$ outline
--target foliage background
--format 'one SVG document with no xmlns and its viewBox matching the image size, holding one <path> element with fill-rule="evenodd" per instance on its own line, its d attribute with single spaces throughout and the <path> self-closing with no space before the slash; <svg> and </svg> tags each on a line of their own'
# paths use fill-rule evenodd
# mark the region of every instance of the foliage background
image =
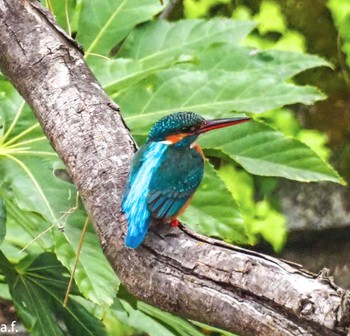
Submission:
<svg viewBox="0 0 350 336">
<path fill-rule="evenodd" d="M 182 220 L 196 231 L 234 243 L 253 244 L 263 238 L 277 251 L 281 250 L 286 239 L 285 221 L 274 193 L 280 177 L 306 182 L 321 181 L 344 182 L 326 162 L 331 154 L 328 143 L 335 148 L 336 140 L 333 129 L 328 134 L 302 128 L 289 104 L 310 104 L 325 99 L 325 95 L 311 83 L 327 91 L 319 73 L 327 73 L 330 79 L 335 75 L 333 67 L 325 58 L 303 53 L 308 50 L 318 53 L 318 48 L 309 48 L 311 39 L 290 26 L 290 7 L 283 2 L 263 1 L 232 2 L 228 0 L 184 0 L 179 6 L 183 20 L 170 22 L 155 18 L 164 8 L 157 0 L 102 0 L 97 3 L 90 0 L 66 1 L 52 0 L 46 4 L 56 16 L 58 22 L 83 45 L 87 62 L 105 89 L 120 106 L 124 117 L 139 145 L 145 140 L 149 127 L 159 118 L 171 112 L 191 110 L 209 118 L 247 114 L 255 118 L 252 122 L 205 136 L 199 141 L 209 159 L 204 180 Z M 0 173 L 2 177 L 0 211 L 1 250 L 0 255 L 0 297 L 13 303 L 22 322 L 32 335 L 134 335 L 139 334 L 160 335 L 202 335 L 209 331 L 230 335 L 199 323 L 179 318 L 138 301 L 127 293 L 106 261 L 90 222 L 74 277 L 75 281 L 67 309 L 62 304 L 70 273 L 73 268 L 81 232 L 86 215 L 61 162 L 49 145 L 31 111 L 4 77 L 0 79 L 0 107 L 2 127 L 0 150 Z M 349 26 L 350 9 L 345 0 L 333 0 L 319 6 L 334 17 L 333 31 L 339 29 L 338 53 L 341 47 L 347 56 L 350 40 L 345 27 Z M 347 85 L 347 66 L 350 58 L 342 58 L 340 73 Z M 308 69 L 316 67 L 322 69 L 299 75 L 295 85 L 295 76 Z M 335 162 L 340 169 L 345 165 L 344 160 Z M 324 54 L 334 65 L 334 55 Z M 301 109 L 299 105 L 293 105 L 293 109 Z M 212 205 L 213 197 L 219 201 Z"/>
</svg>

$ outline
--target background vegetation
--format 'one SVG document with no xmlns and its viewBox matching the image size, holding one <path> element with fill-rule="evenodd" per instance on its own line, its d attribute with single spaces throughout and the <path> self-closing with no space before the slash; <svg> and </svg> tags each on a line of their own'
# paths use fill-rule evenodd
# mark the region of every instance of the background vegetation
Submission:
<svg viewBox="0 0 350 336">
<path fill-rule="evenodd" d="M 56 16 L 58 22 L 84 46 L 86 61 L 107 92 L 120 106 L 125 120 L 139 144 L 145 141 L 150 126 L 161 117 L 174 111 L 193 111 L 209 118 L 249 114 L 255 121 L 201 137 L 200 144 L 209 158 L 204 179 L 189 208 L 181 219 L 197 232 L 216 237 L 231 243 L 254 244 L 262 237 L 277 251 L 281 250 L 286 239 L 285 221 L 273 192 L 281 177 L 304 182 L 317 181 L 344 182 L 327 162 L 331 152 L 327 144 L 336 141 L 320 131 L 303 129 L 291 108 L 291 104 L 312 104 L 327 97 L 317 87 L 306 84 L 309 76 L 298 75 L 298 85 L 293 78 L 305 70 L 319 67 L 334 77 L 334 60 L 304 53 L 314 41 L 290 25 L 288 10 L 295 10 L 282 2 L 265 1 L 185 0 L 180 6 L 181 14 L 170 13 L 184 18 L 170 22 L 157 17 L 165 7 L 155 0 L 102 0 L 98 2 L 90 0 L 52 0 L 45 4 Z M 125 291 L 103 255 L 98 240 L 79 200 L 74 185 L 69 182 L 62 163 L 50 146 L 29 108 L 7 80 L 0 77 L 0 115 L 2 124 L 0 146 L 0 172 L 2 179 L 0 194 L 0 236 L 1 240 L 0 263 L 0 297 L 13 303 L 22 322 L 32 335 L 133 335 L 145 333 L 151 335 L 203 335 L 213 328 L 168 314 L 136 300 Z M 333 30 L 339 30 L 337 55 L 343 50 L 346 56 L 338 58 L 339 72 L 346 83 L 350 56 L 350 7 L 346 0 L 332 0 L 319 6 L 335 19 Z M 74 282 L 67 308 L 62 307 L 71 271 L 76 265 Z M 79 261 L 75 262 L 83 224 L 88 224 Z M 317 77 L 318 70 L 310 76 L 314 85 L 324 87 Z M 293 1 L 294 6 L 307 2 Z M 336 165 L 343 168 L 344 159 Z M 311 12 L 315 2 L 309 1 Z"/>
</svg>

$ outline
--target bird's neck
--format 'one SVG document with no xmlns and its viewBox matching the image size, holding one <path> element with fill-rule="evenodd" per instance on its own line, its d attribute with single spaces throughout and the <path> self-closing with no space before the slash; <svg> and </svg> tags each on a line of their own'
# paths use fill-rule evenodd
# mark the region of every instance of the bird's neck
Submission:
<svg viewBox="0 0 350 336">
<path fill-rule="evenodd" d="M 181 142 L 173 143 L 164 142 L 164 144 L 166 144 L 168 148 L 171 148 L 177 150 L 182 150 L 193 149 L 200 153 L 204 160 L 205 158 L 204 154 L 200 146 L 195 142 L 187 143 L 185 144 L 182 139 L 182 141 Z"/>
<path fill-rule="evenodd" d="M 197 135 L 192 135 L 194 136 L 189 136 L 183 137 L 179 140 L 175 142 L 169 144 L 169 145 L 175 147 L 173 148 L 182 149 L 187 149 L 191 147 L 196 139 L 197 139 Z"/>
<path fill-rule="evenodd" d="M 191 144 L 191 148 L 192 148 L 199 152 L 203 159 L 205 159 L 204 153 L 203 152 L 201 148 L 198 144 L 194 142 L 194 143 Z"/>
</svg>

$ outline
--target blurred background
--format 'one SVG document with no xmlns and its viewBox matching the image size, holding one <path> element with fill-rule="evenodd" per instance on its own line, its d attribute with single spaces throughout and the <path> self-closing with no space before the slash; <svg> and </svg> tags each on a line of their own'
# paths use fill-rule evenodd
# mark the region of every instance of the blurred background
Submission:
<svg viewBox="0 0 350 336">
<path fill-rule="evenodd" d="M 272 125 L 308 144 L 322 157 L 327 158 L 349 184 L 350 180 L 350 82 L 349 72 L 350 62 L 350 0 L 282 0 L 278 1 L 262 0 L 185 0 L 173 2 L 168 19 L 191 18 L 205 18 L 220 16 L 256 21 L 256 28 L 243 43 L 261 49 L 274 49 L 306 52 L 319 55 L 330 62 L 331 67 L 321 67 L 306 71 L 294 78 L 296 83 L 316 85 L 328 96 L 325 100 L 317 102 L 313 106 L 296 105 L 263 115 L 263 119 L 269 118 Z M 255 182 L 265 191 L 270 188 L 272 199 L 279 203 L 278 207 L 286 218 L 287 232 L 286 243 L 277 256 L 300 263 L 307 269 L 317 272 L 324 267 L 328 267 L 335 278 L 335 283 L 350 289 L 350 261 L 348 257 L 350 253 L 350 191 L 348 187 L 327 183 L 301 183 L 282 179 L 258 178 Z M 268 244 L 260 243 L 254 249 L 273 254 L 273 250 Z M 300 131 L 300 124 L 304 129 Z M 259 194 L 254 196 L 259 199 Z"/>
</svg>

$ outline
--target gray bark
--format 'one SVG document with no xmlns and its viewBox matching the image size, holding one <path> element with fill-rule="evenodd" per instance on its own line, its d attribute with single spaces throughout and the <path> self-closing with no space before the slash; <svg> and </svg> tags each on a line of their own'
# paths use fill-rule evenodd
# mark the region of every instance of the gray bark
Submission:
<svg viewBox="0 0 350 336">
<path fill-rule="evenodd" d="M 25 0 L 0 0 L 0 68 L 30 105 L 55 149 L 64 162 L 80 193 L 89 214 L 93 221 L 105 253 L 121 280 L 131 293 L 140 299 L 184 317 L 200 321 L 244 335 L 289 335 L 347 335 L 350 323 L 350 306 L 349 293 L 335 286 L 325 272 L 315 276 L 274 258 L 251 252 L 194 234 L 183 227 L 153 226 L 143 245 L 138 250 L 128 250 L 124 245 L 126 226 L 125 220 L 120 211 L 121 198 L 130 163 L 135 147 L 131 137 L 119 113 L 118 107 L 104 92 L 86 65 L 81 51 L 54 23 L 53 18 L 41 8 L 38 3 Z"/>
</svg>

